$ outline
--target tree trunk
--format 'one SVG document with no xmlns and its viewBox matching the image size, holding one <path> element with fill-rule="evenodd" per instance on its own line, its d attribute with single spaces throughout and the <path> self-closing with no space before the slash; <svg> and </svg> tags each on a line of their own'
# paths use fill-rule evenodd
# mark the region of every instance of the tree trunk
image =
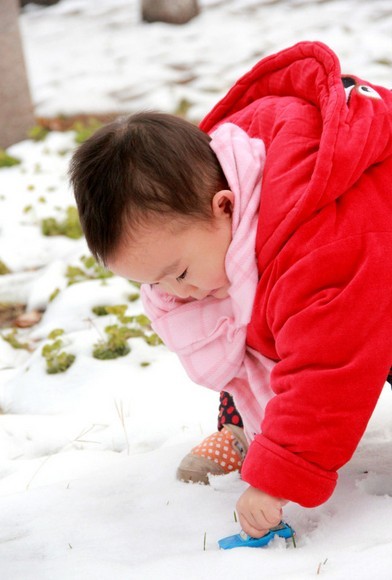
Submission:
<svg viewBox="0 0 392 580">
<path fill-rule="evenodd" d="M 199 6 L 197 0 L 141 0 L 142 20 L 149 22 L 154 22 L 159 21 L 174 24 L 184 24 L 199 14 Z"/>
<path fill-rule="evenodd" d="M 18 21 L 19 15 L 19 0 L 0 0 L 0 148 L 5 148 L 17 142 L 26 138 L 28 129 L 34 125 L 34 118 L 32 102 L 30 95 Z"/>
</svg>

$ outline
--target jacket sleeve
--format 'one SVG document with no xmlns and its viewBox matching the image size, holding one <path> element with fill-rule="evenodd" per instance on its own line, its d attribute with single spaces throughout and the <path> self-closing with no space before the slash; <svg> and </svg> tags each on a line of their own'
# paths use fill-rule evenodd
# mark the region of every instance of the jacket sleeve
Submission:
<svg viewBox="0 0 392 580">
<path fill-rule="evenodd" d="M 386 261 L 386 256 L 392 256 L 392 237 L 390 233 L 370 233 L 348 236 L 309 253 L 288 268 L 280 266 L 280 273 L 270 294 L 266 310 L 268 325 L 272 332 L 279 361 L 272 371 L 271 386 L 275 395 L 267 406 L 260 433 L 251 444 L 242 469 L 242 478 L 251 485 L 272 495 L 296 502 L 309 508 L 325 502 L 334 490 L 337 479 L 337 470 L 349 460 L 363 434 L 384 384 L 392 359 L 391 325 L 392 321 L 392 264 Z"/>
</svg>

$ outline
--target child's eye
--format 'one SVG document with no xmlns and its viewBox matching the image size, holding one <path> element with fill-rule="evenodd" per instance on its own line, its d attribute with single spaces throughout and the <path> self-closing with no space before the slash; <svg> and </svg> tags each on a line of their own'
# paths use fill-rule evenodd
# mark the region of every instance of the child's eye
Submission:
<svg viewBox="0 0 392 580">
<path fill-rule="evenodd" d="M 179 283 L 186 278 L 187 274 L 187 270 L 188 272 L 187 268 L 181 275 L 176 278 L 177 282 L 179 282 Z"/>
</svg>

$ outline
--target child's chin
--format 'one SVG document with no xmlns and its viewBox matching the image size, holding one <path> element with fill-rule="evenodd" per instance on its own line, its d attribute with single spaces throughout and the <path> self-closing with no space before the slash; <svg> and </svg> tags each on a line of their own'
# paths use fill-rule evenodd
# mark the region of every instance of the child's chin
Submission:
<svg viewBox="0 0 392 580">
<path fill-rule="evenodd" d="M 210 295 L 218 299 L 223 299 L 228 297 L 228 287 L 225 287 L 221 288 L 211 291 Z"/>
</svg>

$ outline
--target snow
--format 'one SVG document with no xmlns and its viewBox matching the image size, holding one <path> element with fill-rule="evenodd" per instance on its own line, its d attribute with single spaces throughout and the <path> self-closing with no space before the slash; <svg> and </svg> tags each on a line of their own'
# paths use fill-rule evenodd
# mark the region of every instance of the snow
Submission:
<svg viewBox="0 0 392 580">
<path fill-rule="evenodd" d="M 392 12 L 389 0 L 342 0 L 317 1 L 301 0 L 231 0 L 201 1 L 201 14 L 184 26 L 173 26 L 162 23 L 148 24 L 139 22 L 139 2 L 132 0 L 64 0 L 45 10 L 36 7 L 25 12 L 21 22 L 24 35 L 27 63 L 32 81 L 32 92 L 38 114 L 72 113 L 81 111 L 133 111 L 143 109 L 156 109 L 175 112 L 183 99 L 190 105 L 189 115 L 196 120 L 200 119 L 226 90 L 261 57 L 303 40 L 322 40 L 338 53 L 345 70 L 383 84 L 389 84 L 392 47 Z"/>
<path fill-rule="evenodd" d="M 41 322 L 31 328 L 17 331 L 19 340 L 28 342 L 32 350 L 16 350 L 0 339 L 0 451 L 0 538 L 1 578 L 5 580 L 148 579 L 245 579 L 263 578 L 304 580 L 315 577 L 391 580 L 392 576 L 392 452 L 392 392 L 387 384 L 364 437 L 351 462 L 341 470 L 338 489 L 329 501 L 316 509 L 304 509 L 292 503 L 285 508 L 285 517 L 297 530 L 296 548 L 277 538 L 267 549 L 219 551 L 216 540 L 240 530 L 233 517 L 236 500 L 246 485 L 235 475 L 211 478 L 211 486 L 186 485 L 175 480 L 176 466 L 191 447 L 216 428 L 217 394 L 196 386 L 187 378 L 176 357 L 162 346 L 150 347 L 140 338 L 130 339 L 131 352 L 125 357 L 103 362 L 92 357 L 93 346 L 105 335 L 104 326 L 118 322 L 114 314 L 99 318 L 90 310 L 96 305 L 128 304 L 128 315 L 142 313 L 141 301 L 127 302 L 128 295 L 135 290 L 128 282 L 115 277 L 68 285 L 67 266 L 81 266 L 80 257 L 88 254 L 84 240 L 42 236 L 40 220 L 52 216 L 60 218 L 74 201 L 67 180 L 67 166 L 75 145 L 74 132 L 52 133 L 42 143 L 25 140 L 8 150 L 23 163 L 0 171 L 0 257 L 13 273 L 0 277 L 0 302 L 12 300 L 26 303 L 29 309 L 45 309 Z M 48 9 L 29 4 L 20 18 L 36 112 L 41 115 L 82 112 L 131 111 L 149 107 L 174 112 L 183 98 L 190 102 L 190 116 L 197 120 L 221 97 L 233 81 L 261 57 L 305 38 L 324 40 L 340 55 L 344 70 L 392 87 L 390 71 L 392 48 L 392 13 L 389 0 L 309 2 L 305 1 L 203 0 L 201 15 L 183 27 L 140 23 L 136 0 L 64 0 Z M 64 350 L 76 355 L 75 363 L 63 374 L 48 375 L 41 350 L 54 328 L 63 328 Z M 53 300 L 49 299 L 55 289 L 61 290 Z"/>
</svg>

